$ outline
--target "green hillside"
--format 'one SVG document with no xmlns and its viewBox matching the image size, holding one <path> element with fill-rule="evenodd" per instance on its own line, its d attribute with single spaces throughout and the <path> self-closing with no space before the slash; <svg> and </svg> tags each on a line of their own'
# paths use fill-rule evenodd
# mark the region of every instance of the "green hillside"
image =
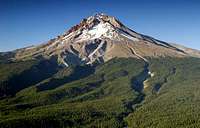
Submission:
<svg viewBox="0 0 200 128">
<path fill-rule="evenodd" d="M 195 58 L 175 59 L 170 58 L 168 59 L 162 59 L 152 60 L 151 64 L 150 69 L 155 72 L 155 77 L 149 80 L 149 84 L 150 86 L 146 91 L 147 94 L 146 99 L 143 104 L 127 117 L 126 120 L 128 122 L 128 126 L 135 128 L 151 128 L 149 127 L 156 128 L 154 127 L 163 128 L 167 128 L 171 127 L 176 128 L 194 128 L 200 127 L 200 108 L 198 107 L 200 104 L 200 60 Z"/>
<path fill-rule="evenodd" d="M 34 128 L 45 127 L 51 128 L 62 127 L 89 127 L 87 128 L 95 127 L 99 128 L 108 127 L 118 128 L 123 127 L 143 128 L 150 127 L 154 128 L 157 127 L 200 127 L 200 113 L 199 109 L 200 99 L 200 59 L 194 58 L 159 58 L 155 59 L 149 58 L 149 63 L 137 59 L 129 58 L 115 58 L 105 63 L 94 66 L 73 66 L 68 68 L 59 66 L 54 59 L 46 60 L 39 59 L 30 61 L 2 63 L 0 65 L 0 94 L 1 98 L 0 103 L 0 127 L 5 128 L 23 128 L 30 127 Z M 151 77 L 148 73 L 149 71 L 155 75 Z M 144 88 L 144 80 L 148 86 Z"/>
</svg>

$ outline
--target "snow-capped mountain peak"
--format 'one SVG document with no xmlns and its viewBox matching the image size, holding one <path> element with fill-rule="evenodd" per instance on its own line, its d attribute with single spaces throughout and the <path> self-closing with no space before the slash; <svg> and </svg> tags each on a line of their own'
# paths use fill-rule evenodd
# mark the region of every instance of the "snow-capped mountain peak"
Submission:
<svg viewBox="0 0 200 128">
<path fill-rule="evenodd" d="M 37 46 L 36 47 L 26 48 L 19 50 L 16 53 L 15 59 L 23 59 L 36 57 L 41 56 L 46 57 L 57 56 L 60 63 L 66 66 L 77 64 L 92 64 L 95 62 L 104 62 L 109 60 L 115 57 L 134 57 L 145 61 L 149 61 L 146 58 L 151 57 L 168 56 L 183 57 L 187 54 L 182 50 L 170 44 L 136 32 L 123 25 L 120 21 L 113 17 L 101 13 L 84 19 L 78 24 L 74 26 L 63 34 L 54 39 L 50 40 L 48 43 Z"/>
<path fill-rule="evenodd" d="M 133 35 L 137 36 L 137 37 L 141 38 L 142 37 L 138 34 L 132 31 L 131 31 L 127 28 L 120 22 L 115 18 L 111 16 L 107 16 L 107 15 L 100 13 L 102 14 L 97 14 L 93 16 L 88 17 L 87 19 L 83 19 L 80 24 L 74 26 L 69 30 L 67 31 L 65 35 L 66 35 L 65 38 L 74 37 L 75 41 L 94 40 L 102 37 L 103 38 L 107 38 L 115 40 L 120 40 L 119 35 L 121 35 L 127 38 L 132 39 L 135 41 L 137 40 Z"/>
</svg>

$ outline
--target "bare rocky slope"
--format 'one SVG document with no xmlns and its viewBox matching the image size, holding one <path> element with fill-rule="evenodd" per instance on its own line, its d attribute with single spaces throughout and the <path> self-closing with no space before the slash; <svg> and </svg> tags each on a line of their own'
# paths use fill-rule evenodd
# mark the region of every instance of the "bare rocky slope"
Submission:
<svg viewBox="0 0 200 128">
<path fill-rule="evenodd" d="M 188 48 L 184 46 L 177 44 L 171 44 L 174 46 L 182 50 L 189 55 L 193 57 L 198 57 L 199 59 L 200 55 L 200 51 L 195 49 Z"/>
</svg>

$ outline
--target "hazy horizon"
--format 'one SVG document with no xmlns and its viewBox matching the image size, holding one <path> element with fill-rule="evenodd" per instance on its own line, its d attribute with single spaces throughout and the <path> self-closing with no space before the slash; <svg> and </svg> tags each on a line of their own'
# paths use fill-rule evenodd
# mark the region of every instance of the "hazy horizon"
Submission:
<svg viewBox="0 0 200 128">
<path fill-rule="evenodd" d="M 161 0 L 132 0 L 123 0 L 116 1 L 112 0 L 108 1 L 104 0 L 100 1 L 96 1 L 88 0 L 84 2 L 80 0 L 74 1 L 69 0 L 65 1 L 49 1 L 45 0 L 41 1 L 37 0 L 36 1 L 26 0 L 28 1 L 23 0 L 19 1 L 15 0 L 2 0 L 0 3 L 0 46 L 0 52 L 8 51 L 33 45 L 37 45 L 45 42 L 52 38 L 53 38 L 64 32 L 74 25 L 79 23 L 82 19 L 100 12 L 113 16 L 120 20 L 123 24 L 135 31 L 143 34 L 151 36 L 157 39 L 171 43 L 181 44 L 188 47 L 200 50 L 199 38 L 200 30 L 200 2 L 196 0 L 187 1 L 185 0 L 171 0 L 167 1 Z"/>
</svg>

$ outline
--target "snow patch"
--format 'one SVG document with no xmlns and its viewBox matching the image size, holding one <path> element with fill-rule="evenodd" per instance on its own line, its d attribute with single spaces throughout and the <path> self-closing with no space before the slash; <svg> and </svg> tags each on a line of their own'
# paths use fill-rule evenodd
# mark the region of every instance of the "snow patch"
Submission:
<svg viewBox="0 0 200 128">
<path fill-rule="evenodd" d="M 35 46 L 32 46 L 25 48 L 27 50 L 32 49 L 37 47 Z"/>
<path fill-rule="evenodd" d="M 135 41 L 139 41 L 140 40 L 136 38 L 132 36 L 131 36 L 126 33 L 122 31 L 118 32 L 121 33 L 119 34 L 131 40 Z"/>
<path fill-rule="evenodd" d="M 148 74 L 152 77 L 156 74 L 152 73 L 151 73 L 149 70 Z"/>
<path fill-rule="evenodd" d="M 63 58 L 63 63 L 66 67 L 70 67 L 69 66 L 65 61 Z"/>
<path fill-rule="evenodd" d="M 104 41 L 101 41 L 101 42 L 95 50 L 91 53 L 90 53 L 88 57 L 90 60 L 87 64 L 91 64 L 93 61 L 93 55 L 100 49 L 101 49 L 104 43 Z M 103 55 L 103 51 L 101 54 Z"/>
<path fill-rule="evenodd" d="M 144 87 L 143 85 L 143 89 L 145 89 L 149 87 L 148 80 L 150 79 L 146 79 L 143 83 Z M 153 77 L 155 74 L 150 71 L 149 70 L 148 75 L 151 77 Z"/>
<path fill-rule="evenodd" d="M 115 29 L 108 23 L 106 23 L 100 22 L 100 23 L 94 26 L 90 29 L 86 29 L 82 31 L 82 33 L 78 38 L 77 40 L 80 41 L 88 40 L 92 40 L 100 38 L 103 36 L 111 39 L 114 38 Z"/>
<path fill-rule="evenodd" d="M 88 32 L 92 37 L 92 38 L 96 39 L 94 38 L 100 38 L 101 36 L 106 34 L 109 30 L 110 26 L 106 24 L 100 23 L 99 24 L 95 26 L 90 30 Z"/>
</svg>

